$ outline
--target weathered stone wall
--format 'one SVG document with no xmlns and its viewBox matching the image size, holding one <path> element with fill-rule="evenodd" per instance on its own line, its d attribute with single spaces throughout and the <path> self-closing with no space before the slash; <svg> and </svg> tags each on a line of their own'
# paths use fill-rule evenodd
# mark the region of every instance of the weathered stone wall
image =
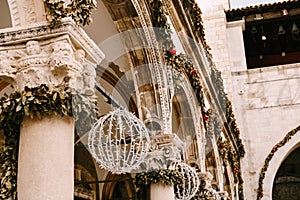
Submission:
<svg viewBox="0 0 300 200">
<path fill-rule="evenodd" d="M 243 160 L 244 179 L 247 180 L 245 184 L 246 194 L 250 199 L 254 199 L 256 194 L 255 190 L 258 186 L 259 173 L 264 164 L 264 160 L 268 155 L 274 145 L 281 140 L 291 130 L 299 125 L 300 121 L 300 95 L 299 91 L 300 85 L 300 64 L 290 64 L 292 65 L 277 66 L 237 72 L 233 72 L 233 102 L 236 109 L 236 115 L 246 149 L 246 156 Z M 282 160 L 285 156 L 284 152 L 281 156 Z"/>
<path fill-rule="evenodd" d="M 207 42 L 211 49 L 210 53 L 213 55 L 213 61 L 215 62 L 216 66 L 222 73 L 226 93 L 232 93 L 231 80 L 231 73 L 228 47 L 227 46 L 227 35 L 226 24 L 227 26 L 224 10 L 228 8 L 228 2 L 221 0 L 216 0 L 209 3 L 199 4 L 200 8 L 202 8 L 202 13 L 203 23 L 205 30 L 205 37 Z"/>
<path fill-rule="evenodd" d="M 293 64 L 261 68 L 257 69 L 247 70 L 242 31 L 243 31 L 244 21 L 239 21 L 227 23 L 224 12 L 227 8 L 227 1 L 215 0 L 208 4 L 204 3 L 201 7 L 203 12 L 203 18 L 207 43 L 212 48 L 211 52 L 218 69 L 222 71 L 226 91 L 233 102 L 236 117 L 238 125 L 241 131 L 241 136 L 246 148 L 246 156 L 242 160 L 242 169 L 245 182 L 244 189 L 245 195 L 245 199 L 256 199 L 259 176 L 260 171 L 264 164 L 266 158 L 275 144 L 284 138 L 285 135 L 300 124 L 300 64 Z M 295 145 L 299 144 L 299 136 L 295 137 L 279 151 L 277 151 L 268 169 L 264 187 L 269 188 L 266 192 L 264 199 L 271 199 L 270 193 L 272 186 L 275 174 L 280 164 Z"/>
</svg>

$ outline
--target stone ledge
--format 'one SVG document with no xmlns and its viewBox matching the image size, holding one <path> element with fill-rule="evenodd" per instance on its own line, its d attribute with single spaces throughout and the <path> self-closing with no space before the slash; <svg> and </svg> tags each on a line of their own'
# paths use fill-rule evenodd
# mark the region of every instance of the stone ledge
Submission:
<svg viewBox="0 0 300 200">
<path fill-rule="evenodd" d="M 6 46 L 16 44 L 25 43 L 30 40 L 37 40 L 35 39 L 41 40 L 68 34 L 76 48 L 80 48 L 84 49 L 92 60 L 91 61 L 98 64 L 103 60 L 105 56 L 103 52 L 99 48 L 89 37 L 82 28 L 76 25 L 74 21 L 70 18 L 64 18 L 60 27 L 53 29 L 49 27 L 47 22 L 40 22 L 25 26 L 5 28 L 0 30 L 0 50 L 5 50 Z"/>
</svg>

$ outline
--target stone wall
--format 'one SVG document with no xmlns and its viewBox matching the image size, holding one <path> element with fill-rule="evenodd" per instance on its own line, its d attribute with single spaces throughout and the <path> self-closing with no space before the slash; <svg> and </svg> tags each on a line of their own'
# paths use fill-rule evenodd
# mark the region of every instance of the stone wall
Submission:
<svg viewBox="0 0 300 200">
<path fill-rule="evenodd" d="M 242 160 L 242 165 L 243 177 L 245 181 L 244 185 L 245 199 L 256 199 L 259 176 L 260 171 L 264 164 L 266 158 L 274 145 L 284 138 L 285 134 L 297 127 L 300 123 L 300 64 L 293 64 L 261 68 L 257 69 L 247 70 L 243 38 L 244 20 L 227 23 L 224 11 L 228 9 L 228 1 L 224 0 L 213 0 L 208 3 L 198 4 L 202 8 L 206 39 L 208 44 L 211 48 L 213 59 L 218 69 L 221 70 L 224 81 L 225 89 L 233 103 L 234 110 L 238 125 L 241 131 L 241 136 L 246 149 L 246 156 Z M 295 137 L 286 146 L 276 153 L 272 162 L 277 163 L 269 167 L 267 173 L 273 175 L 265 177 L 265 187 L 272 189 L 273 179 L 280 164 L 290 152 L 292 147 L 299 143 L 299 136 Z M 270 192 L 263 198 L 271 199 Z"/>
<path fill-rule="evenodd" d="M 205 37 L 207 42 L 211 49 L 210 52 L 212 55 L 217 68 L 222 72 L 223 82 L 224 80 L 225 92 L 230 93 L 232 92 L 231 81 L 231 73 L 229 55 L 227 43 L 226 17 L 225 16 L 224 10 L 228 8 L 228 2 L 221 0 L 215 0 L 209 3 L 204 3 L 204 5 L 200 4 L 199 5 L 202 10 L 203 23 L 205 30 Z"/>
<path fill-rule="evenodd" d="M 291 65 L 276 66 L 250 70 L 241 71 L 232 73 L 233 83 L 233 103 L 236 109 L 236 115 L 246 149 L 246 157 L 242 160 L 243 164 L 242 168 L 244 173 L 245 185 L 245 191 L 247 196 L 251 199 L 255 199 L 255 190 L 258 186 L 259 172 L 263 165 L 266 158 L 274 145 L 281 140 L 282 140 L 286 133 L 298 126 L 300 122 L 300 95 L 299 91 L 300 85 L 300 64 L 289 64 Z M 279 157 L 283 158 L 287 155 L 283 154 Z"/>
</svg>

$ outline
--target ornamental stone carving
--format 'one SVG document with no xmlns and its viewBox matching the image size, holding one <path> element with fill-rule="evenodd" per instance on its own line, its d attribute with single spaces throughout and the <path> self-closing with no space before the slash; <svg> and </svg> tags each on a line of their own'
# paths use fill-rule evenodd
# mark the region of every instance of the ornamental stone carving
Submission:
<svg viewBox="0 0 300 200">
<path fill-rule="evenodd" d="M 147 155 L 144 162 L 141 165 L 139 170 L 142 171 L 147 171 L 163 169 L 167 169 L 175 163 L 176 163 L 181 160 L 181 154 L 183 150 L 184 146 L 183 142 L 181 141 L 179 137 L 176 136 L 176 134 L 167 134 L 159 133 L 161 134 L 154 135 L 150 137 L 151 142 L 150 146 L 150 150 Z"/>
<path fill-rule="evenodd" d="M 200 184 L 198 192 L 196 196 L 198 196 L 198 198 L 202 199 L 217 200 L 221 200 L 221 198 L 218 192 L 213 188 L 211 183 L 213 178 L 213 176 L 208 172 L 199 172 L 198 174 L 200 182 Z"/>
<path fill-rule="evenodd" d="M 85 36 L 79 35 L 80 31 L 75 28 L 73 33 L 68 32 L 71 29 L 53 30 L 54 33 L 46 26 L 39 24 L 39 27 L 33 28 L 29 31 L 23 29 L 15 31 L 1 33 L 0 46 L 0 78 L 10 83 L 15 90 L 23 90 L 25 86 L 30 87 L 36 87 L 42 84 L 46 84 L 49 86 L 55 86 L 68 79 L 69 86 L 79 92 L 93 97 L 96 74 L 95 70 L 96 66 L 93 62 L 99 63 L 103 57 L 97 55 L 103 55 L 96 45 L 92 44 L 91 40 Z M 71 28 L 75 25 L 67 21 L 63 26 Z M 86 60 L 86 54 L 87 55 L 94 60 Z M 25 33 L 27 37 L 22 37 Z M 77 32 L 77 35 L 71 35 Z M 94 48 L 89 48 L 94 45 Z M 101 58 L 95 59 L 92 58 Z"/>
<path fill-rule="evenodd" d="M 45 15 L 45 11 L 44 4 L 43 0 L 7 0 L 10 10 L 12 21 L 13 27 L 17 26 L 26 25 L 41 21 L 45 21 L 46 20 Z"/>
<path fill-rule="evenodd" d="M 35 87 L 41 84 L 53 85 L 57 85 L 63 81 L 65 77 L 70 76 L 72 71 L 76 71 L 79 76 L 80 71 L 75 69 L 79 68 L 78 67 L 76 62 L 73 58 L 73 53 L 70 45 L 67 40 L 67 38 L 63 38 L 63 40 L 54 43 L 41 46 L 40 42 L 36 40 L 32 40 L 28 41 L 25 45 L 20 45 L 16 50 L 12 47 L 5 50 L 0 51 L 1 58 L 0 69 L 0 77 L 3 78 L 3 77 L 11 83 L 16 90 L 22 90 L 26 86 L 31 87 Z"/>
<path fill-rule="evenodd" d="M 221 200 L 226 200 L 230 197 L 229 196 L 228 192 L 224 191 L 219 191 L 218 193 L 220 197 Z"/>
</svg>

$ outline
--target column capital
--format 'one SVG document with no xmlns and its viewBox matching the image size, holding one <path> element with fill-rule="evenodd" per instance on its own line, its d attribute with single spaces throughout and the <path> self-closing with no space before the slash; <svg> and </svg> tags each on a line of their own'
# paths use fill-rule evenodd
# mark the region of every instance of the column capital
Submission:
<svg viewBox="0 0 300 200">
<path fill-rule="evenodd" d="M 168 169 L 173 166 L 171 166 L 171 165 L 181 160 L 181 152 L 182 152 L 184 148 L 184 144 L 179 137 L 175 134 L 165 134 L 161 133 L 161 134 L 154 135 L 150 137 L 151 142 L 150 149 L 146 157 L 145 162 L 142 163 L 140 171 L 141 170 L 146 170 L 144 171 L 163 169 Z"/>
<path fill-rule="evenodd" d="M 94 85 L 96 74 L 95 70 L 96 66 L 104 57 L 103 53 L 83 31 L 82 29 L 76 26 L 72 20 L 65 18 L 62 24 L 58 29 L 52 29 L 44 23 L 37 23 L 30 27 L 21 27 L 9 29 L 5 29 L 4 32 L 0 32 L 0 78 L 12 84 L 15 90 L 23 90 L 25 86 L 30 87 L 35 87 L 46 83 L 49 87 L 57 85 L 68 78 L 70 86 L 81 93 L 86 93 L 91 95 Z"/>
</svg>

